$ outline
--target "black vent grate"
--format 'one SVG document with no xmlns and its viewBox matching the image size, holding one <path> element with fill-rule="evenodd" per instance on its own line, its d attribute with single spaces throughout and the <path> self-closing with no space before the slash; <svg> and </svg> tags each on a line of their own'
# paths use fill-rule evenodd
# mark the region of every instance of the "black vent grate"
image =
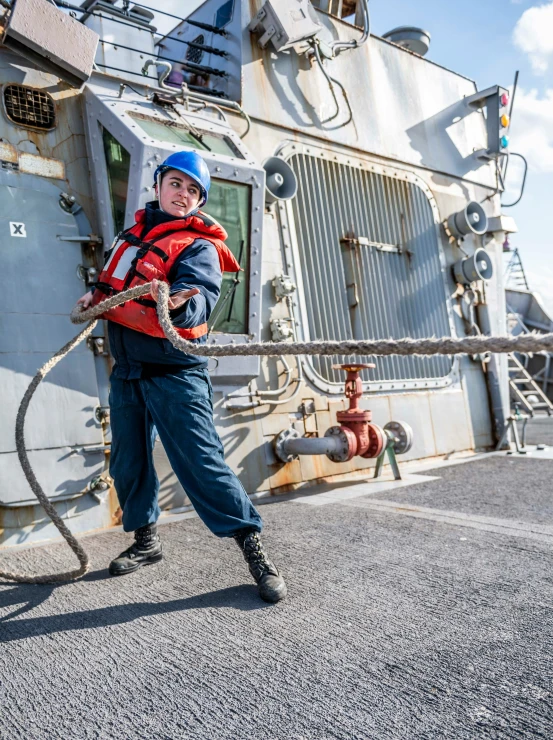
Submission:
<svg viewBox="0 0 553 740">
<path fill-rule="evenodd" d="M 187 49 L 186 56 L 186 60 L 196 64 L 200 64 L 203 58 L 204 53 L 202 49 L 197 48 L 192 45 Z M 199 34 L 194 40 L 193 38 L 192 44 L 196 44 L 203 45 L 205 42 L 205 38 L 203 34 Z"/>
<path fill-rule="evenodd" d="M 55 112 L 54 101 L 49 94 L 37 89 L 17 84 L 9 84 L 4 87 L 4 104 L 7 117 L 13 122 L 20 125 L 46 130 L 52 129 L 55 125 Z"/>
</svg>

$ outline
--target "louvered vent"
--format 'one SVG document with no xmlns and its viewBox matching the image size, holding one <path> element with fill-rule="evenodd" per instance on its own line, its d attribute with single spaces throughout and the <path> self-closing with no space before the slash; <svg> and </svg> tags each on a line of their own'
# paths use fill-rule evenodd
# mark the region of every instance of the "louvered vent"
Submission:
<svg viewBox="0 0 553 740">
<path fill-rule="evenodd" d="M 9 84 L 4 87 L 4 106 L 7 117 L 15 124 L 45 130 L 49 130 L 55 127 L 55 108 L 53 98 L 48 94 L 41 90 L 17 84 Z"/>
<path fill-rule="evenodd" d="M 422 189 L 413 183 L 305 154 L 296 154 L 288 160 L 298 178 L 298 195 L 292 202 L 297 233 L 310 339 L 336 340 L 440 337 L 451 335 L 436 225 L 430 203 Z M 417 387 L 425 387 L 425 381 L 447 377 L 452 368 L 452 358 L 444 356 L 406 356 L 377 357 L 375 370 L 363 372 L 363 380 L 389 382 L 417 381 Z M 332 367 L 352 358 L 317 356 L 312 359 L 313 367 L 320 377 L 330 383 L 343 383 L 343 372 Z M 358 242 L 343 242 L 343 237 L 351 233 L 364 238 Z M 372 358 L 356 357 L 357 362 L 376 361 Z"/>
<path fill-rule="evenodd" d="M 186 55 L 186 60 L 196 64 L 200 64 L 202 60 L 204 54 L 203 50 L 194 45 L 204 45 L 205 41 L 205 38 L 203 34 L 200 34 L 192 41 L 187 50 Z"/>
</svg>

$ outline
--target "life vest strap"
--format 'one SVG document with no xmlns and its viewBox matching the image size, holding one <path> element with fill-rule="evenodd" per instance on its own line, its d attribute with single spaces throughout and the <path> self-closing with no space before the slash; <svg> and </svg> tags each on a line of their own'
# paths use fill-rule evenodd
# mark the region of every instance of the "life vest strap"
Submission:
<svg viewBox="0 0 553 740">
<path fill-rule="evenodd" d="M 153 308 L 157 308 L 157 303 L 154 301 L 149 299 L 143 298 L 135 298 L 134 301 L 135 302 L 146 307 Z"/>
<path fill-rule="evenodd" d="M 106 283 L 101 282 L 97 282 L 96 284 L 95 282 L 95 288 L 105 294 L 109 296 L 114 295 L 117 291 L 110 285 Z"/>
<path fill-rule="evenodd" d="M 142 279 L 148 281 L 148 278 L 138 273 L 136 269 L 136 263 L 150 251 L 161 257 L 164 262 L 169 259 L 169 255 L 159 248 L 155 246 L 155 242 L 165 238 L 172 233 L 178 233 L 182 229 L 175 229 L 174 231 L 161 234 L 150 242 L 145 242 L 133 233 L 123 233 L 122 238 L 128 243 L 139 248 L 132 262 L 123 287 L 123 291 L 129 288 L 134 277 L 138 275 Z"/>
<path fill-rule="evenodd" d="M 153 252 L 165 262 L 169 259 L 169 255 L 164 251 L 155 245 L 155 241 L 164 237 L 159 237 L 155 240 L 151 242 L 146 242 L 133 234 L 124 235 L 124 240 L 133 246 L 139 247 L 139 256 L 142 257 L 149 251 Z"/>
</svg>

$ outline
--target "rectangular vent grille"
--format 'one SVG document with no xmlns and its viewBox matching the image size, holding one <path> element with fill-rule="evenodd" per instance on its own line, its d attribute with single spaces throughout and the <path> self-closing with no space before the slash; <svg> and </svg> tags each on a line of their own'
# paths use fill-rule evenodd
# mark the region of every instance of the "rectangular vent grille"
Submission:
<svg viewBox="0 0 553 740">
<path fill-rule="evenodd" d="M 413 183 L 305 154 L 295 154 L 288 161 L 298 178 L 298 196 L 292 201 L 296 228 L 310 339 L 379 339 L 411 337 L 416 338 L 450 336 L 451 332 L 440 254 L 440 247 L 432 207 L 423 190 Z M 377 363 L 375 369 L 362 372 L 365 381 L 398 381 L 396 387 L 401 387 L 401 381 L 427 380 L 447 377 L 452 369 L 453 359 L 449 356 L 354 358 L 360 361 Z M 314 357 L 313 368 L 325 382 L 343 383 L 344 373 L 331 366 L 351 361 L 351 357 Z M 364 238 L 360 243 L 340 241 L 346 234 Z"/>
<path fill-rule="evenodd" d="M 54 102 L 51 96 L 43 91 L 26 86 L 14 84 L 9 84 L 4 87 L 4 105 L 7 116 L 11 121 L 19 125 L 46 130 L 52 129 L 55 125 L 55 109 Z"/>
</svg>

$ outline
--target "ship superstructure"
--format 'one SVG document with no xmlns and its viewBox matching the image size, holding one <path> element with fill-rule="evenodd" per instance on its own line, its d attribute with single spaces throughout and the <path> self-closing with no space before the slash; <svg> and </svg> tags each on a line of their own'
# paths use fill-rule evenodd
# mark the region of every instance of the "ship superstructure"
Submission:
<svg viewBox="0 0 553 740">
<path fill-rule="evenodd" d="M 106 249 L 144 203 L 153 199 L 153 171 L 168 154 L 188 147 L 202 152 L 214 180 L 207 210 L 229 231 L 229 245 L 244 271 L 238 279 L 226 277 L 207 340 L 212 343 L 247 343 L 258 340 L 432 337 L 506 333 L 502 257 L 505 235 L 517 227 L 501 214 L 499 175 L 509 104 L 506 90 L 498 86 L 479 92 L 474 82 L 423 57 L 430 35 L 417 29 L 397 29 L 385 39 L 369 35 L 366 0 L 319 8 L 306 1 L 208 0 L 164 37 L 153 27 L 153 12 L 139 4 L 86 0 L 80 7 L 40 0 L 19 0 L 2 8 L 5 37 L 1 49 L 0 190 L 3 268 L 1 393 L 3 412 L 0 463 L 0 544 L 8 546 L 51 538 L 54 534 L 25 480 L 15 453 L 13 426 L 19 401 L 36 369 L 76 332 L 66 317 L 78 298 L 96 281 Z M 284 463 L 274 442 L 283 431 L 307 440 L 321 439 L 348 405 L 343 393 L 346 373 L 335 365 L 352 363 L 353 357 L 249 358 L 222 357 L 210 362 L 217 425 L 229 462 L 252 497 L 276 494 L 310 482 L 366 475 L 376 459 L 357 456 L 340 463 L 323 454 L 301 454 Z M 76 533 L 117 524 L 117 501 L 109 479 L 109 377 L 111 360 L 105 327 L 99 325 L 90 339 L 59 365 L 39 390 L 27 418 L 26 443 L 37 476 Z M 373 421 L 382 426 L 399 418 L 414 431 L 406 460 L 492 447 L 501 436 L 509 404 L 507 360 L 493 357 L 355 357 L 376 367 L 363 370 L 361 409 L 371 409 Z M 189 503 L 158 443 L 156 453 L 163 510 L 183 510 Z M 45 49 L 24 30 L 41 22 L 64 29 L 67 52 Z"/>
</svg>

